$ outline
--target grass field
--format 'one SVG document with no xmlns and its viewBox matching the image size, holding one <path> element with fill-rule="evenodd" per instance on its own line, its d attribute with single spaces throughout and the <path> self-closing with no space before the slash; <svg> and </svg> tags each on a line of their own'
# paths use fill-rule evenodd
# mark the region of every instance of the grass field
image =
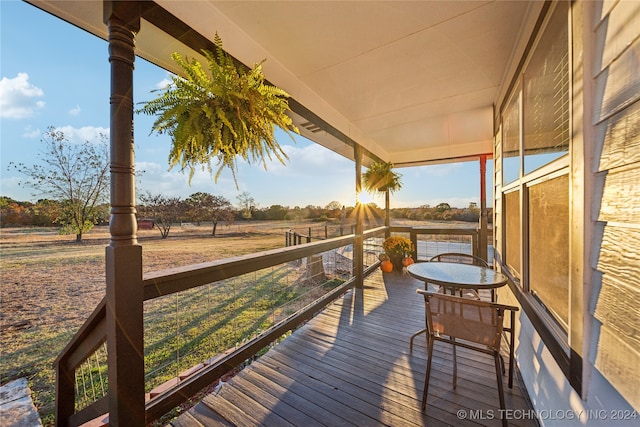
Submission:
<svg viewBox="0 0 640 427">
<path fill-rule="evenodd" d="M 0 331 L 0 384 L 22 377 L 28 378 L 34 401 L 45 425 L 53 425 L 54 393 L 55 379 L 52 362 L 105 294 L 104 251 L 110 240 L 107 227 L 97 227 L 85 235 L 82 244 L 74 243 L 74 236 L 62 236 L 49 229 L 1 229 L 0 234 L 0 307 Z M 143 248 L 143 271 L 147 272 L 230 257 L 284 246 L 284 231 L 293 228 L 302 232 L 309 226 L 317 227 L 323 224 L 292 224 L 280 222 L 248 222 L 218 226 L 216 237 L 211 236 L 211 228 L 207 226 L 174 227 L 167 239 L 161 239 L 158 230 L 140 230 L 137 236 Z"/>
<path fill-rule="evenodd" d="M 97 227 L 83 236 L 83 242 L 75 243 L 75 236 L 61 236 L 53 229 L 26 228 L 14 229 L 8 228 L 0 229 L 0 332 L 0 384 L 22 377 L 28 378 L 34 402 L 45 425 L 53 425 L 55 379 L 52 363 L 105 294 L 105 248 L 109 243 L 108 227 Z M 218 226 L 216 237 L 211 236 L 211 226 L 173 227 L 168 239 L 161 239 L 158 230 L 139 230 L 138 239 L 143 248 L 143 272 L 149 272 L 283 247 L 285 243 L 285 231 L 292 230 L 304 235 L 312 227 L 314 236 L 324 236 L 324 223 L 304 222 L 262 222 L 250 221 Z M 430 225 L 406 221 L 395 225 Z"/>
</svg>

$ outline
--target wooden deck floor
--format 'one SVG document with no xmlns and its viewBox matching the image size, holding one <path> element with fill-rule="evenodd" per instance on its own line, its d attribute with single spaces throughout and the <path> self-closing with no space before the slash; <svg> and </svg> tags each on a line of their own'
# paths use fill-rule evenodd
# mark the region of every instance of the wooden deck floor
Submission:
<svg viewBox="0 0 640 427">
<path fill-rule="evenodd" d="M 208 395 L 202 402 L 172 422 L 171 426 L 348 426 L 410 426 L 414 425 L 499 426 L 499 405 L 493 358 L 479 353 L 458 348 L 458 384 L 456 390 L 452 388 L 451 346 L 436 342 L 427 409 L 423 414 L 420 410 L 426 363 L 426 338 L 416 337 L 413 353 L 409 353 L 409 339 L 412 333 L 424 326 L 424 301 L 415 291 L 422 283 L 406 275 L 382 273 L 378 271 L 367 278 L 363 291 L 351 291 L 227 383 L 215 394 Z M 532 411 L 517 373 L 511 390 L 504 376 L 506 408 L 514 411 L 508 424 L 515 426 L 538 426 L 536 420 L 524 419 Z"/>
</svg>

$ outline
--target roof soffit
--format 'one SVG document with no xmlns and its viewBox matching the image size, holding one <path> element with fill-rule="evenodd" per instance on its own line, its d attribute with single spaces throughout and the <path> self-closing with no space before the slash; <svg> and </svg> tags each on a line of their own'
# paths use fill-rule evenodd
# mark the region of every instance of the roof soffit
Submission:
<svg viewBox="0 0 640 427">
<path fill-rule="evenodd" d="M 408 153 L 456 153 L 464 148 L 469 156 L 484 150 L 493 133 L 493 119 L 487 113 L 499 97 L 498 92 L 502 90 L 525 39 L 536 8 L 532 3 L 517 1 L 357 1 L 353 2 L 297 1 L 180 1 L 161 1 L 156 3 L 211 41 L 217 31 L 224 41 L 225 49 L 247 65 L 266 59 L 263 68 L 269 81 L 287 90 L 300 105 L 347 138 L 385 160 L 399 159 Z M 101 2 L 52 1 L 33 1 L 40 7 L 101 37 L 106 38 Z M 171 71 L 178 71 L 168 56 L 174 50 L 192 56 L 195 52 L 143 20 L 143 28 L 137 36 L 137 51 L 139 55 Z M 338 152 L 350 152 L 344 141 L 327 132 L 322 136 L 317 132 L 302 132 L 309 138 Z M 298 124 L 307 118 L 294 115 Z"/>
</svg>

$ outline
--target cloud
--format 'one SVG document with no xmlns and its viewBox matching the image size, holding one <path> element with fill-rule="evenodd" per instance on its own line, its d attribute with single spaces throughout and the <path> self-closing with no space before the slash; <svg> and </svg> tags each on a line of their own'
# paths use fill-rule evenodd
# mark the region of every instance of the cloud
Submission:
<svg viewBox="0 0 640 427">
<path fill-rule="evenodd" d="M 6 176 L 6 174 L 0 178 L 0 193 L 4 196 L 9 197 L 15 200 L 22 201 L 27 201 L 32 199 L 30 191 L 26 186 L 20 185 L 21 179 L 17 176 Z"/>
<path fill-rule="evenodd" d="M 108 140 L 110 132 L 109 128 L 86 126 L 79 128 L 77 128 L 67 125 L 68 126 L 56 127 L 56 130 L 62 132 L 68 140 L 72 143 L 97 142 L 102 142 L 101 135 L 104 135 Z"/>
<path fill-rule="evenodd" d="M 68 114 L 73 116 L 77 116 L 81 112 L 81 108 L 77 105 L 75 105 L 77 106 L 68 111 Z"/>
<path fill-rule="evenodd" d="M 158 174 L 166 171 L 166 168 L 162 168 L 158 163 L 142 161 L 143 162 L 136 162 L 135 167 L 136 171 L 140 171 L 143 174 Z"/>
<path fill-rule="evenodd" d="M 33 139 L 39 138 L 42 134 L 42 131 L 38 128 L 34 129 L 30 126 L 27 126 L 24 131 L 23 135 L 22 135 L 24 138 Z"/>
<path fill-rule="evenodd" d="M 171 85 L 173 81 L 172 81 L 170 77 L 166 77 L 155 85 L 157 89 L 164 89 Z"/>
<path fill-rule="evenodd" d="M 44 96 L 44 91 L 28 82 L 29 76 L 25 73 L 19 73 L 15 78 L 11 79 L 4 77 L 0 81 L 0 117 L 16 119 L 28 118 L 34 115 L 36 111 L 43 108 L 45 104 L 45 102 L 37 99 Z"/>
</svg>

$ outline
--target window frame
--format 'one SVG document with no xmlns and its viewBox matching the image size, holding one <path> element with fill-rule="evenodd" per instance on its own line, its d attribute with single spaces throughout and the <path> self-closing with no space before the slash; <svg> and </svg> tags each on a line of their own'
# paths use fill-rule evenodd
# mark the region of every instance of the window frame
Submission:
<svg viewBox="0 0 640 427">
<path fill-rule="evenodd" d="M 576 319 L 582 317 L 580 312 L 577 317 L 573 312 L 572 302 L 575 295 L 582 295 L 581 291 L 573 289 L 583 284 L 575 282 L 571 269 L 575 252 L 569 246 L 569 273 L 567 278 L 569 290 L 569 315 L 568 330 L 564 330 L 553 315 L 547 309 L 530 291 L 529 280 L 529 216 L 528 191 L 531 186 L 562 175 L 567 175 L 569 179 L 569 208 L 568 217 L 570 230 L 576 209 L 582 210 L 584 206 L 574 206 L 572 194 L 577 178 L 572 171 L 574 157 L 573 148 L 575 141 L 572 131 L 574 124 L 573 108 L 574 98 L 573 84 L 574 74 L 572 61 L 573 49 L 572 7 L 570 3 L 567 10 L 567 33 L 569 97 L 569 136 L 567 152 L 524 175 L 524 116 L 523 112 L 524 98 L 524 74 L 558 6 L 557 2 L 546 2 L 541 11 L 533 32 L 514 75 L 497 112 L 496 128 L 500 132 L 501 152 L 496 156 L 501 163 L 499 167 L 502 172 L 500 187 L 500 196 L 495 199 L 500 202 L 501 218 L 500 223 L 501 243 L 495 261 L 509 278 L 509 286 L 530 321 L 573 388 L 582 396 L 582 349 L 574 350 L 570 342 L 575 334 L 582 331 L 582 325 L 578 325 Z M 519 97 L 520 140 L 520 172 L 517 180 L 504 184 L 503 159 L 504 139 L 503 116 L 515 96 Z M 506 231 L 506 219 L 507 215 L 505 195 L 514 191 L 520 191 L 520 274 L 514 274 L 508 266 L 505 258 L 507 242 Z"/>
</svg>

